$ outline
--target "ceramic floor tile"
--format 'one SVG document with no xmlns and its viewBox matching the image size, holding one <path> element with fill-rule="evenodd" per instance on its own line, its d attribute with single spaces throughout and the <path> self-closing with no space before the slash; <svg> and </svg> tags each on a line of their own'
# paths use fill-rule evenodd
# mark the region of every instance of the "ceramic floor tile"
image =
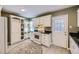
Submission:
<svg viewBox="0 0 79 59">
<path fill-rule="evenodd" d="M 54 45 L 53 45 L 49 48 L 38 44 L 31 41 L 26 40 L 28 41 L 26 42 L 25 42 L 23 47 L 17 47 L 13 49 L 11 50 L 13 51 L 10 50 L 9 54 L 12 54 L 10 53 L 15 54 L 68 54 L 69 52 L 67 49 L 61 48 Z"/>
</svg>

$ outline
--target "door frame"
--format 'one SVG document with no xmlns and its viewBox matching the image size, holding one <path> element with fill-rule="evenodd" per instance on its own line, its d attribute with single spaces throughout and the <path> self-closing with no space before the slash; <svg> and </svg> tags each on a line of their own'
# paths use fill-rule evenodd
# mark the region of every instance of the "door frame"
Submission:
<svg viewBox="0 0 79 59">
<path fill-rule="evenodd" d="M 53 23 L 53 17 L 57 17 L 65 15 L 67 15 L 67 19 L 68 25 L 67 24 L 68 29 L 67 27 L 68 31 L 67 32 L 69 33 L 69 19 L 68 21 L 69 16 L 68 18 L 68 12 L 67 14 L 57 15 L 53 16 L 52 14 L 51 26 Z M 69 34 L 68 35 L 68 40 L 67 38 L 66 43 L 67 47 L 66 47 L 68 50 L 69 46 Z M 52 37 L 52 40 L 51 41 L 53 46 L 53 37 Z M 53 36 L 53 31 L 52 31 L 52 35 L 50 35 Z M 52 29 L 53 30 L 53 26 Z M 63 48 L 62 46 L 61 48 Z"/>
</svg>

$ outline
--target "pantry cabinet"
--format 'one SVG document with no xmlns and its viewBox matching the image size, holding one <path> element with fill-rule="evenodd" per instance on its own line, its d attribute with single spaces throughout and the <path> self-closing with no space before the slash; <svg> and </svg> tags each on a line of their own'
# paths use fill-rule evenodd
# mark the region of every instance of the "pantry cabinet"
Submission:
<svg viewBox="0 0 79 59">
<path fill-rule="evenodd" d="M 11 44 L 15 43 L 19 41 L 21 41 L 21 22 L 20 18 L 16 16 L 10 15 L 10 28 L 11 40 Z"/>
<path fill-rule="evenodd" d="M 72 54 L 79 54 L 79 48 L 77 44 L 71 36 L 69 37 L 70 39 L 70 50 Z"/>
<path fill-rule="evenodd" d="M 9 33 L 10 37 L 9 36 L 10 40 L 9 38 L 10 44 L 13 44 L 21 41 L 25 39 L 24 38 L 27 38 L 23 36 L 26 36 L 24 35 L 28 33 L 25 33 L 25 29 L 23 28 L 27 27 L 25 25 L 25 18 L 13 15 L 10 15 L 9 24 L 9 31 L 10 29 Z"/>
</svg>

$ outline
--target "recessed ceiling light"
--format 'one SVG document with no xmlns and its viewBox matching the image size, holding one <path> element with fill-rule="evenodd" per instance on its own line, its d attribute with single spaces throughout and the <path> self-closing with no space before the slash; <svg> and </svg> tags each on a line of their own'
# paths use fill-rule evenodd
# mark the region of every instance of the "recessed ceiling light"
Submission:
<svg viewBox="0 0 79 59">
<path fill-rule="evenodd" d="M 21 11 L 25 11 L 25 9 L 21 9 Z"/>
</svg>

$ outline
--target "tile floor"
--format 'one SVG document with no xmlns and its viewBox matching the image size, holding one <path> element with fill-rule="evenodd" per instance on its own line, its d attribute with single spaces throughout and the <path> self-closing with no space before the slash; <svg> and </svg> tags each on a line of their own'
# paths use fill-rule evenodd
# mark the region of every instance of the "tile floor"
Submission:
<svg viewBox="0 0 79 59">
<path fill-rule="evenodd" d="M 48 48 L 44 46 L 42 46 L 43 54 L 70 54 L 70 53 L 67 49 L 63 48 L 53 45 L 52 44 L 50 48 Z"/>
<path fill-rule="evenodd" d="M 25 42 L 29 45 L 25 45 L 22 47 L 16 47 L 19 49 L 15 49 L 15 47 L 11 52 L 11 50 L 7 53 L 9 54 L 69 54 L 69 51 L 66 49 L 58 47 L 54 45 L 50 45 L 52 46 L 49 48 L 42 45 L 40 45 L 31 41 L 30 42 L 30 43 Z"/>
</svg>

